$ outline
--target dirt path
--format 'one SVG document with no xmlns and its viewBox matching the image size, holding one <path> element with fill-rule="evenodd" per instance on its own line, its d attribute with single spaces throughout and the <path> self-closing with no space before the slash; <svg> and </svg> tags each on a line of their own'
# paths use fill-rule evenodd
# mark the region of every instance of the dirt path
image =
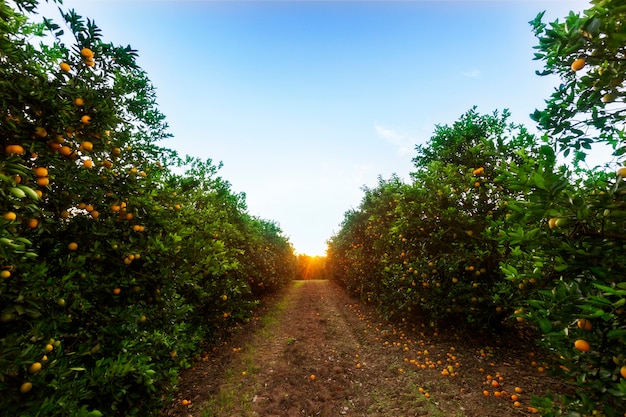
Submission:
<svg viewBox="0 0 626 417">
<path fill-rule="evenodd" d="M 330 281 L 298 281 L 276 301 L 262 318 L 255 320 L 238 331 L 230 343 L 216 350 L 182 375 L 177 398 L 170 408 L 161 413 L 163 417 L 282 416 L 494 416 L 504 417 L 529 415 L 530 394 L 544 394 L 546 387 L 554 389 L 555 385 L 539 368 L 543 365 L 533 353 L 518 346 L 508 346 L 499 341 L 473 340 L 453 334 L 438 334 L 437 330 L 426 326 L 409 328 L 395 327 L 380 320 L 372 309 L 365 307 L 350 299 Z M 511 397 L 516 387 L 522 388 L 516 405 Z M 182 400 L 190 400 L 191 404 L 183 405 Z"/>
</svg>

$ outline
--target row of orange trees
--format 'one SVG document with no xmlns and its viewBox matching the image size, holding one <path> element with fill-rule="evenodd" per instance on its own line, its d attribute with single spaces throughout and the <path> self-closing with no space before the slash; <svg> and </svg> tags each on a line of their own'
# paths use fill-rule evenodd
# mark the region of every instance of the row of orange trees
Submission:
<svg viewBox="0 0 626 417">
<path fill-rule="evenodd" d="M 66 46 L 64 29 L 49 19 L 37 24 L 32 19 L 37 1 L 0 2 L 0 267 L 0 408 L 2 415 L 56 416 L 151 415 L 170 397 L 180 368 L 188 366 L 205 341 L 215 341 L 236 323 L 248 318 L 261 293 L 279 288 L 295 275 L 296 265 L 292 247 L 276 224 L 248 215 L 243 195 L 232 192 L 229 183 L 218 176 L 219 167 L 209 161 L 182 158 L 155 143 L 168 135 L 163 115 L 157 109 L 154 90 L 145 73 L 135 63 L 135 51 L 106 43 L 94 23 L 68 11 L 63 16 L 73 42 Z"/>
<path fill-rule="evenodd" d="M 546 109 L 531 115 L 545 133 L 540 139 L 528 133 L 524 127 L 508 123 L 508 112 L 481 115 L 473 108 L 450 126 L 437 126 L 429 143 L 418 147 L 410 184 L 393 177 L 366 191 L 359 208 L 346 213 L 341 230 L 329 242 L 327 268 L 331 276 L 352 292 L 375 304 L 389 316 L 408 318 L 417 316 L 435 322 L 444 320 L 496 330 L 508 321 L 526 321 L 537 329 L 537 342 L 551 352 L 558 364 L 553 371 L 578 387 L 576 398 L 545 397 L 534 400 L 543 415 L 595 415 L 620 416 L 626 414 L 626 293 L 626 233 L 626 168 L 617 167 L 624 154 L 624 78 L 626 73 L 624 27 L 626 15 L 622 1 L 599 1 L 582 15 L 572 13 L 562 22 L 543 23 L 541 14 L 531 23 L 538 40 L 536 59 L 545 61 L 545 70 L 539 75 L 556 74 L 563 81 L 547 102 Z M 604 165 L 583 169 L 589 150 L 605 145 Z M 559 156 L 569 157 L 570 164 L 559 163 Z"/>
</svg>

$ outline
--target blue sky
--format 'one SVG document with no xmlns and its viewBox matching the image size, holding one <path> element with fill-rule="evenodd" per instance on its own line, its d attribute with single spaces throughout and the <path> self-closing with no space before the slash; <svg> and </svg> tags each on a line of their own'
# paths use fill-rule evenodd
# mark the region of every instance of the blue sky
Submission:
<svg viewBox="0 0 626 417">
<path fill-rule="evenodd" d="M 63 6 L 97 22 L 106 40 L 139 50 L 139 62 L 156 87 L 160 109 L 166 116 L 173 138 L 160 144 L 179 152 L 225 164 L 220 175 L 230 182 L 235 192 L 246 192 L 249 213 L 278 222 L 299 253 L 324 254 L 327 240 L 339 229 L 344 212 L 359 205 L 363 186 L 376 186 L 379 176 L 388 179 L 393 172 L 408 180 L 415 144 L 427 142 L 437 124 L 451 124 L 475 104 L 482 114 L 509 108 L 513 121 L 535 127 L 528 115 L 548 98 L 557 80 L 534 75 L 541 63 L 532 60 L 535 41 L 528 22 L 545 9 L 548 22 L 589 7 L 589 1 L 394 1 L 376 2 L 354 1 L 257 1 L 241 2 L 142 0 L 65 0 Z"/>
</svg>

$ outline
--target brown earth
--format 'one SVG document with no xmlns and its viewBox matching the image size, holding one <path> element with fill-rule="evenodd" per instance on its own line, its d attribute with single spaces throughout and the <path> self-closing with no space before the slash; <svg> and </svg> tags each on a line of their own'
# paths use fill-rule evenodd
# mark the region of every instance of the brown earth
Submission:
<svg viewBox="0 0 626 417">
<path fill-rule="evenodd" d="M 229 342 L 207 354 L 190 369 L 182 373 L 176 400 L 160 415 L 164 417 L 315 416 L 437 416 L 505 417 L 531 415 L 530 396 L 565 390 L 564 385 L 545 375 L 548 364 L 535 354 L 524 339 L 512 334 L 498 338 L 456 333 L 452 330 L 427 326 L 394 324 L 381 320 L 372 308 L 350 298 L 332 282 L 321 280 L 297 281 L 270 303 L 261 315 L 238 330 Z M 521 389 L 517 405 L 511 397 L 516 387 Z M 494 388 L 490 379 L 498 381 L 498 387 Z"/>
</svg>

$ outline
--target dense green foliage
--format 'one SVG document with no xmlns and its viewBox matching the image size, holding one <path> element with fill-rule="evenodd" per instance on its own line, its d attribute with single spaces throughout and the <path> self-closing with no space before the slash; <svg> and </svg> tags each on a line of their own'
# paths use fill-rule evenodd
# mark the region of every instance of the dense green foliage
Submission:
<svg viewBox="0 0 626 417">
<path fill-rule="evenodd" d="M 613 171 L 624 154 L 624 70 L 626 30 L 624 1 L 596 1 L 582 16 L 572 13 L 562 22 L 542 23 L 542 13 L 531 24 L 539 40 L 537 58 L 546 62 L 544 74 L 559 74 L 562 83 L 546 103 L 546 108 L 531 115 L 545 132 L 540 140 L 528 134 L 523 127 L 507 125 L 507 115 L 479 116 L 473 109 L 451 126 L 438 126 L 429 143 L 418 147 L 411 184 L 405 184 L 394 178 L 366 191 L 360 207 L 347 213 L 341 229 L 330 241 L 328 265 L 331 276 L 351 291 L 360 294 L 363 299 L 377 303 L 385 314 L 410 319 L 416 316 L 436 322 L 447 319 L 496 331 L 502 324 L 524 322 L 536 328 L 538 343 L 553 355 L 553 372 L 577 387 L 577 397 L 567 398 L 542 397 L 534 400 L 543 415 L 595 415 L 618 416 L 626 414 L 626 281 L 622 273 L 626 268 L 625 242 L 626 208 L 624 204 L 626 167 Z M 613 151 L 591 171 L 579 168 L 588 151 L 608 144 Z M 559 164 L 558 156 L 567 156 L 574 150 L 574 168 Z"/>
<path fill-rule="evenodd" d="M 174 152 L 155 144 L 168 134 L 163 114 L 158 111 L 154 91 L 145 73 L 135 63 L 135 51 L 105 43 L 97 26 L 70 11 L 63 16 L 75 41 L 67 46 L 60 26 L 48 20 L 36 25 L 27 16 L 37 3 L 21 1 L 12 6 L 0 3 L 0 230 L 0 407 L 3 415 L 53 416 L 152 415 L 171 394 L 180 368 L 188 366 L 205 343 L 214 343 L 235 324 L 250 317 L 251 310 L 264 292 L 278 289 L 295 276 L 295 257 L 291 246 L 276 224 L 248 215 L 243 195 L 232 193 L 229 183 L 218 176 L 219 166 L 189 158 L 181 161 Z"/>
</svg>

